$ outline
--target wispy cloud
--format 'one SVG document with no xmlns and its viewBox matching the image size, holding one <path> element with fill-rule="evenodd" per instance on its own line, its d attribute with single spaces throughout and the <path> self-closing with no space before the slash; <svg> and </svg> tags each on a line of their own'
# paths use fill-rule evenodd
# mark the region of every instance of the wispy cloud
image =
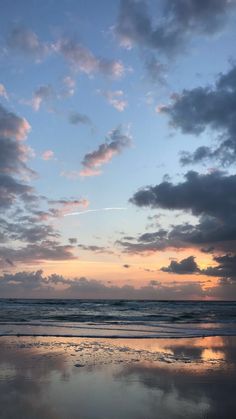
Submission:
<svg viewBox="0 0 236 419">
<path fill-rule="evenodd" d="M 124 97 L 124 92 L 121 90 L 111 91 L 107 90 L 109 91 L 98 90 L 98 94 L 99 93 L 104 97 L 107 99 L 108 103 L 118 111 L 121 112 L 123 112 L 128 105 L 128 103 L 126 99 Z"/>
<path fill-rule="evenodd" d="M 0 97 L 2 97 L 8 100 L 8 95 L 7 91 L 5 87 L 1 82 L 0 84 Z"/>
</svg>

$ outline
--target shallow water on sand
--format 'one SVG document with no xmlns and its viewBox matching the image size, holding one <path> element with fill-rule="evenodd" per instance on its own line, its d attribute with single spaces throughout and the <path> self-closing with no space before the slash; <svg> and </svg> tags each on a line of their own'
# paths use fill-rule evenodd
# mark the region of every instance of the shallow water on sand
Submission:
<svg viewBox="0 0 236 419">
<path fill-rule="evenodd" d="M 8 337 L 0 337 L 0 393 L 1 419 L 140 419 L 209 418 L 220 419 L 236 417 L 236 337 L 219 337 L 168 339 L 103 339 L 36 337 Z"/>
</svg>

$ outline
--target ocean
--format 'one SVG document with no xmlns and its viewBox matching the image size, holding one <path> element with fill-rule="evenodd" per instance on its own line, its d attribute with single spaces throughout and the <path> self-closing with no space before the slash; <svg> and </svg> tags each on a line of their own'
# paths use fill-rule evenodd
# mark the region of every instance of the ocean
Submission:
<svg viewBox="0 0 236 419">
<path fill-rule="evenodd" d="M 113 300 L 84 300 L 26 299 L 0 299 L 0 336 L 50 336 L 73 337 L 152 338 L 168 338 L 218 336 L 225 336 L 236 335 L 236 302 L 190 301 L 135 301 Z"/>
</svg>

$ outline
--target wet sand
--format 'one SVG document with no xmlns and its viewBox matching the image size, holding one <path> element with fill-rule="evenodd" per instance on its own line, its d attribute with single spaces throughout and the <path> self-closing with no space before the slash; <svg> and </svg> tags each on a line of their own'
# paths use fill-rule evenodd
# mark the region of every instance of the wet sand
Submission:
<svg viewBox="0 0 236 419">
<path fill-rule="evenodd" d="M 146 419 L 198 418 L 231 419 L 236 418 L 236 337 L 214 337 L 179 339 L 105 339 L 83 338 L 20 337 L 0 337 L 0 419 Z"/>
</svg>

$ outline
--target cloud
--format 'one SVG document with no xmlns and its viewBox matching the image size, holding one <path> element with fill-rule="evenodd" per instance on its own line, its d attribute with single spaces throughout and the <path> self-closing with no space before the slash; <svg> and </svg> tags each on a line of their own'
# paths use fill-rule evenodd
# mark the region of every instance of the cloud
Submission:
<svg viewBox="0 0 236 419">
<path fill-rule="evenodd" d="M 169 105 L 160 107 L 160 112 L 165 114 L 169 117 L 171 125 L 175 128 L 179 128 L 183 133 L 192 134 L 197 136 L 209 129 L 217 134 L 219 146 L 215 148 L 204 146 L 199 147 L 193 154 L 184 152 L 181 159 L 182 164 L 196 163 L 205 159 L 214 159 L 219 161 L 224 165 L 234 163 L 236 159 L 236 66 L 234 66 L 225 74 L 221 74 L 218 78 L 214 86 L 198 87 L 191 90 L 184 90 L 181 94 L 173 96 L 173 102 Z"/>
<path fill-rule="evenodd" d="M 68 199 L 54 200 L 50 200 L 48 201 L 49 205 L 52 205 L 58 207 L 56 208 L 50 208 L 49 210 L 49 214 L 50 214 L 57 217 L 62 217 L 66 215 L 69 215 L 72 211 L 77 209 L 80 208 L 86 208 L 89 206 L 89 202 L 87 199 L 83 198 L 81 199 Z"/>
<path fill-rule="evenodd" d="M 66 60 L 70 65 L 74 71 L 78 71 L 84 73 L 88 75 L 92 75 L 98 73 L 108 76 L 112 78 L 119 78 L 123 76 L 125 72 L 125 68 L 121 61 L 109 60 L 95 56 L 90 50 L 74 40 L 68 39 L 63 39 L 54 44 L 54 50 L 58 53 L 62 54 Z"/>
<path fill-rule="evenodd" d="M 236 201 L 235 197 L 236 179 L 236 175 L 230 175 L 217 171 L 206 174 L 199 174 L 196 172 L 190 171 L 185 175 L 185 179 L 177 184 L 165 181 L 155 186 L 150 186 L 143 188 L 136 192 L 130 200 L 133 204 L 139 207 L 158 208 L 166 209 L 174 211 L 179 210 L 189 213 L 197 217 L 196 222 L 191 224 L 187 222 L 173 225 L 168 229 L 160 229 L 155 232 L 142 234 L 131 240 L 121 239 L 116 243 L 122 246 L 125 252 L 133 253 L 154 252 L 168 248 L 183 248 L 187 247 L 206 248 L 210 248 L 219 252 L 236 252 Z"/>
<path fill-rule="evenodd" d="M 169 247 L 185 247 L 181 242 L 172 240 L 170 241 L 168 237 L 168 231 L 160 229 L 160 230 L 153 233 L 146 233 L 142 234 L 137 237 L 125 236 L 119 240 L 115 241 L 117 245 L 122 247 L 125 253 L 134 254 L 147 254 L 156 253 L 157 251 L 161 251 Z"/>
<path fill-rule="evenodd" d="M 69 114 L 69 122 L 74 125 L 80 124 L 91 125 L 92 125 L 92 123 L 90 119 L 87 115 L 82 114 L 74 111 Z"/>
<path fill-rule="evenodd" d="M 124 98 L 124 93 L 122 90 L 110 91 L 101 91 L 99 90 L 98 92 L 107 99 L 108 103 L 116 109 L 117 111 L 122 112 L 123 112 L 128 105 L 127 99 L 126 101 Z"/>
<path fill-rule="evenodd" d="M 78 242 L 77 238 L 69 238 L 69 243 L 73 245 L 73 244 L 77 244 L 77 240 Z"/>
<path fill-rule="evenodd" d="M 33 264 L 36 262 L 43 262 L 47 260 L 69 260 L 76 259 L 72 252 L 75 246 L 68 245 L 64 245 L 60 244 L 57 240 L 44 240 L 39 243 L 29 243 L 25 246 L 22 246 L 18 248 L 14 248 L 5 246 L 0 247 L 0 258 L 4 259 L 8 258 L 15 264 L 16 262 L 26 264 Z"/>
<path fill-rule="evenodd" d="M 35 190 L 30 186 L 18 181 L 11 176 L 4 174 L 0 174 L 0 210 L 4 211 L 9 208 L 20 199 L 26 204 L 31 200 L 35 198 L 33 194 Z"/>
<path fill-rule="evenodd" d="M 63 80 L 63 86 L 61 90 L 61 93 L 62 97 L 70 97 L 74 95 L 75 94 L 76 82 L 71 76 L 65 76 Z"/>
<path fill-rule="evenodd" d="M 60 100 L 65 99 L 74 95 L 76 83 L 74 79 L 72 79 L 69 75 L 62 80 L 62 84 L 58 90 L 54 89 L 51 84 L 42 85 L 37 89 L 35 91 L 31 100 L 21 100 L 21 103 L 31 106 L 35 111 L 39 111 L 43 103 L 49 102 L 51 100 Z"/>
<path fill-rule="evenodd" d="M 215 286 L 203 290 L 201 283 L 183 282 L 177 282 L 169 284 L 163 284 L 156 280 L 152 280 L 142 287 L 136 288 L 130 285 L 119 286 L 113 285 L 107 285 L 97 280 L 80 277 L 69 279 L 57 274 L 44 276 L 42 270 L 36 271 L 25 271 L 9 274 L 6 273 L 0 276 L 0 288 L 1 296 L 5 297 L 40 298 L 47 298 L 50 293 L 50 297 L 89 299 L 132 299 L 165 300 L 196 299 L 212 298 L 233 300 L 235 295 L 236 288 L 236 284 L 228 281 L 221 281 Z"/>
<path fill-rule="evenodd" d="M 68 200 L 50 201 L 51 206 L 57 206 L 45 211 L 40 211 L 41 197 L 37 196 L 36 192 L 32 186 L 26 182 L 25 178 L 35 176 L 35 172 L 28 167 L 27 161 L 32 154 L 32 150 L 19 140 L 24 140 L 29 130 L 29 124 L 25 119 L 17 116 L 13 113 L 0 106 L 0 210 L 1 214 L 0 221 L 0 239 L 2 244 L 0 248 L 0 259 L 1 267 L 5 268 L 14 267 L 16 262 L 30 264 L 37 261 L 42 262 L 45 260 L 63 260 L 74 259 L 73 251 L 74 247 L 71 245 L 64 245 L 59 242 L 60 235 L 52 226 L 44 223 L 47 219 L 58 216 L 62 216 L 73 208 L 85 207 L 88 201 L 84 200 Z"/>
<path fill-rule="evenodd" d="M 4 211 L 12 206 L 16 202 L 19 200 L 26 204 L 36 199 L 33 188 L 22 180 L 22 178 L 35 176 L 35 172 L 31 169 L 30 169 L 26 163 L 32 154 L 32 150 L 20 141 L 24 139 L 29 131 L 30 126 L 26 120 L 17 116 L 13 113 L 8 111 L 0 105 L 0 210 Z M 14 178 L 17 174 L 21 178 L 19 179 Z"/>
<path fill-rule="evenodd" d="M 51 160 L 54 158 L 54 152 L 51 150 L 46 150 L 42 153 L 41 158 L 46 161 Z"/>
<path fill-rule="evenodd" d="M 50 85 L 42 85 L 34 92 L 32 100 L 30 102 L 31 105 L 34 110 L 37 111 L 39 110 L 43 102 L 46 101 L 54 96 L 54 92 L 52 86 Z"/>
<path fill-rule="evenodd" d="M 144 66 L 148 76 L 149 80 L 154 83 L 158 83 L 161 85 L 167 85 L 166 74 L 167 69 L 165 65 L 158 60 L 153 54 L 149 54 L 145 56 L 145 59 Z"/>
<path fill-rule="evenodd" d="M 1 228 L 6 240 L 13 242 L 17 241 L 29 243 L 33 243 L 37 242 L 38 243 L 43 240 L 49 239 L 52 237 L 58 237 L 59 235 L 51 226 L 40 223 L 40 224 L 37 223 L 37 219 L 29 216 L 25 216 L 16 218 L 16 222 L 7 221 L 2 219 L 1 222 Z"/>
<path fill-rule="evenodd" d="M 214 262 L 218 264 L 215 266 L 208 267 L 202 271 L 205 275 L 217 277 L 224 278 L 227 280 L 236 280 L 236 255 L 234 254 L 224 254 L 226 255 L 217 256 L 213 257 Z"/>
<path fill-rule="evenodd" d="M 64 177 L 70 180 L 75 180 L 79 178 L 80 176 L 80 171 L 76 170 L 67 171 L 63 170 L 65 171 L 61 171 L 60 176 Z"/>
<path fill-rule="evenodd" d="M 0 83 L 0 97 L 2 97 L 8 100 L 8 94 L 6 89 L 4 85 Z"/>
<path fill-rule="evenodd" d="M 189 40 L 193 34 L 204 35 L 210 35 L 215 33 L 221 29 L 235 6 L 235 2 L 226 0 L 207 0 L 203 1 L 195 0 L 168 0 L 163 3 L 163 7 L 161 7 L 160 2 L 155 1 L 155 14 L 153 20 L 149 11 L 147 2 L 142 0 L 121 0 L 118 19 L 115 27 L 115 31 L 122 45 L 128 49 L 135 45 L 152 49 L 167 55 L 179 52 Z"/>
<path fill-rule="evenodd" d="M 83 168 L 80 173 L 80 176 L 89 176 L 100 175 L 101 173 L 100 167 L 108 162 L 116 155 L 120 154 L 125 148 L 130 147 L 132 142 L 131 137 L 127 134 L 122 134 L 120 127 L 110 132 L 107 139 L 105 143 L 100 144 L 96 150 L 85 155 L 82 164 Z"/>
<path fill-rule="evenodd" d="M 23 175 L 32 175 L 35 173 L 26 165 L 26 161 L 27 161 L 31 155 L 31 149 L 26 146 L 26 145 L 14 140 L 0 137 L 0 170 L 1 174 L 10 174 L 17 173 Z M 0 124 L 0 131 L 1 129 L 1 122 Z"/>
<path fill-rule="evenodd" d="M 123 64 L 120 60 L 106 59 L 102 57 L 95 56 L 89 49 L 73 39 L 66 38 L 58 40 L 53 43 L 47 43 L 40 40 L 35 32 L 29 29 L 22 27 L 17 27 L 10 32 L 7 38 L 7 45 L 8 49 L 13 50 L 19 53 L 34 59 L 36 62 L 40 62 L 50 54 L 62 56 L 69 65 L 73 71 L 80 72 L 91 76 L 99 73 L 107 77 L 114 79 L 118 79 L 125 75 L 126 70 Z M 73 96 L 75 91 L 75 80 L 70 76 L 66 76 L 63 80 L 64 85 L 61 90 L 61 96 L 66 97 Z"/>
<path fill-rule="evenodd" d="M 144 206 L 152 208 L 157 208 L 183 210 L 189 210 L 195 215 L 205 214 L 223 217 L 234 214 L 236 209 L 236 201 L 234 198 L 234 189 L 236 185 L 236 176 L 232 175 L 228 176 L 222 172 L 216 171 L 206 174 L 200 174 L 194 171 L 188 171 L 185 176 L 185 180 L 175 185 L 169 181 L 165 181 L 156 186 L 152 186 L 138 190 L 130 200 L 133 204 L 141 207 Z"/>
<path fill-rule="evenodd" d="M 93 245 L 88 245 L 78 244 L 78 247 L 83 250 L 85 251 L 89 251 L 94 253 L 103 254 L 103 253 L 108 254 L 113 254 L 114 252 L 105 247 L 101 246 Z"/>
<path fill-rule="evenodd" d="M 153 283 L 149 283 L 145 286 L 138 288 L 128 285 L 120 286 L 108 285 L 96 280 L 83 277 L 71 279 L 67 279 L 62 276 L 56 274 L 45 277 L 41 270 L 36 272 L 18 272 L 14 274 L 5 274 L 0 277 L 0 287 L 1 295 L 5 297 L 22 296 L 25 298 L 36 296 L 44 298 L 48 296 L 49 290 L 51 296 L 60 297 L 90 299 L 88 298 L 117 299 L 179 299 L 204 297 L 204 292 L 199 284 L 185 284 L 168 286 L 162 285 L 158 282 Z M 63 286 L 63 290 L 55 289 L 55 285 L 59 286 Z"/>
<path fill-rule="evenodd" d="M 11 112 L 7 110 L 0 104 L 0 137 L 6 139 L 10 138 L 14 138 L 18 140 L 24 140 L 27 136 L 31 128 L 30 125 L 26 119 L 18 116 L 12 112 Z"/>
<path fill-rule="evenodd" d="M 9 48 L 14 50 L 20 53 L 33 58 L 37 61 L 42 60 L 50 51 L 50 46 L 47 44 L 39 40 L 38 36 L 32 31 L 26 28 L 22 27 L 17 27 L 12 30 L 8 36 L 7 40 L 7 44 Z"/>
<path fill-rule="evenodd" d="M 181 274 L 181 275 L 185 274 L 189 274 L 198 273 L 199 271 L 199 269 L 194 257 L 195 256 L 190 256 L 184 259 L 179 262 L 172 260 L 169 265 L 170 266 L 161 268 L 161 271 L 170 273 Z"/>
</svg>

